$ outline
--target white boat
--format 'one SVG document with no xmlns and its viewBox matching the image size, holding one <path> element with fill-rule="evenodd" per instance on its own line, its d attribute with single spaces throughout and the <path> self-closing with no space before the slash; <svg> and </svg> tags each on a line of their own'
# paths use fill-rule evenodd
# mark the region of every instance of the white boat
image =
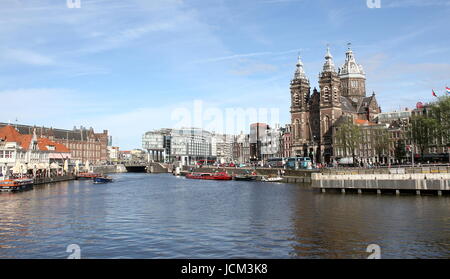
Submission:
<svg viewBox="0 0 450 279">
<path fill-rule="evenodd" d="M 262 182 L 282 182 L 283 180 L 283 178 L 281 177 L 267 177 L 263 176 L 261 179 Z"/>
</svg>

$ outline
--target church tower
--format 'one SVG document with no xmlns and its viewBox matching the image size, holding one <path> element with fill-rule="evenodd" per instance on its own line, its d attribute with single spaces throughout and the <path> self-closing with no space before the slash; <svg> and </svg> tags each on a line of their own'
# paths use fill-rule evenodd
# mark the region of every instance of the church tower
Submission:
<svg viewBox="0 0 450 279">
<path fill-rule="evenodd" d="M 353 52 L 351 48 L 351 44 L 350 43 L 348 49 L 346 53 L 346 59 L 344 64 L 339 70 L 339 76 L 341 80 L 341 91 L 342 96 L 347 98 L 351 101 L 352 105 L 356 108 L 361 102 L 364 97 L 366 97 L 366 85 L 365 87 L 366 78 L 365 73 L 362 66 L 357 63 L 354 56 Z"/>
<path fill-rule="evenodd" d="M 322 73 L 319 75 L 320 97 L 320 152 L 322 157 L 322 161 L 326 162 L 330 162 L 333 155 L 332 143 L 333 133 L 333 127 L 335 123 L 342 115 L 341 100 L 341 94 L 340 90 L 341 84 L 339 76 L 336 71 L 332 56 L 328 46 L 325 58 L 325 62 Z"/>
<path fill-rule="evenodd" d="M 302 60 L 299 55 L 293 80 L 291 82 L 291 119 L 293 139 L 293 156 L 306 156 L 307 152 L 307 146 L 306 146 L 310 139 L 309 112 L 310 87 L 310 83 L 305 73 Z"/>
</svg>

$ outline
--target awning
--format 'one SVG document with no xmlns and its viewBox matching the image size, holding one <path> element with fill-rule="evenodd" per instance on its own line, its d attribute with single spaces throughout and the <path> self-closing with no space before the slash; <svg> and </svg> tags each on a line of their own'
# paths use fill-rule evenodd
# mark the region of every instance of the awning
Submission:
<svg viewBox="0 0 450 279">
<path fill-rule="evenodd" d="M 51 169 L 59 169 L 63 167 L 61 167 L 56 163 L 54 162 L 55 163 L 51 163 L 50 166 Z"/>
</svg>

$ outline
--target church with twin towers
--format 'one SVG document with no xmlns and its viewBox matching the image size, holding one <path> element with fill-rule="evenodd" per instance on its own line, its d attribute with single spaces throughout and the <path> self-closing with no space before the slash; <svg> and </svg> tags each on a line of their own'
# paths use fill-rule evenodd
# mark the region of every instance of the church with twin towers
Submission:
<svg viewBox="0 0 450 279">
<path fill-rule="evenodd" d="M 376 100 L 375 93 L 366 96 L 366 75 L 362 66 L 357 63 L 349 43 L 344 64 L 337 70 L 329 46 L 327 49 L 323 69 L 319 76 L 319 91 L 316 87 L 311 91 L 311 85 L 305 72 L 304 65 L 300 57 L 298 59 L 295 73 L 290 86 L 291 98 L 292 156 L 313 157 L 315 162 L 330 163 L 335 159 L 335 142 L 334 135 L 336 125 L 346 117 L 351 117 L 355 122 L 360 124 L 373 122 L 381 110 Z"/>
</svg>

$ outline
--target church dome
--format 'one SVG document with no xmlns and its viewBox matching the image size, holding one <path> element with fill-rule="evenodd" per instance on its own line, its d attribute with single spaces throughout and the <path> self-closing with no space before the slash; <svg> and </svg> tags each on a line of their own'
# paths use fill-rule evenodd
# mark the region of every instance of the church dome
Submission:
<svg viewBox="0 0 450 279">
<path fill-rule="evenodd" d="M 357 63 L 353 54 L 353 52 L 350 46 L 349 47 L 346 53 L 346 59 L 344 64 L 339 70 L 339 74 L 341 78 L 344 77 L 356 77 L 365 78 L 365 73 L 363 69 L 362 65 L 357 64 Z"/>
</svg>

